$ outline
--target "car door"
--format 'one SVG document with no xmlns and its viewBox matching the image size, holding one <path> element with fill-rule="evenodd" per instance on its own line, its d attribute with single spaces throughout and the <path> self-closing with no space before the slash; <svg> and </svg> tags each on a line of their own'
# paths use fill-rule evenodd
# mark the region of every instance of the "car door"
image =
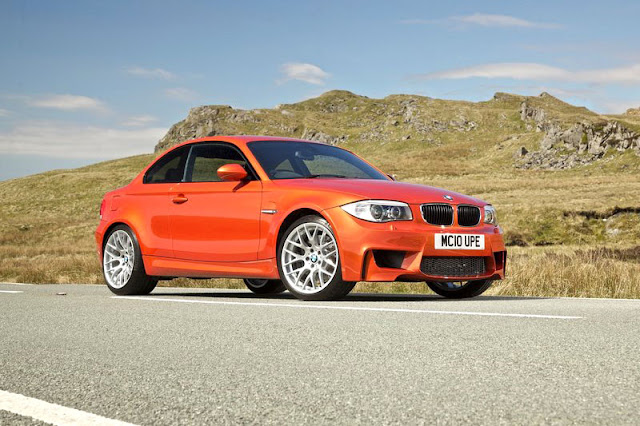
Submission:
<svg viewBox="0 0 640 426">
<path fill-rule="evenodd" d="M 233 144 L 217 142 L 193 144 L 188 158 L 183 182 L 173 187 L 169 195 L 171 200 L 170 213 L 170 225 L 174 256 L 181 259 L 200 261 L 256 261 L 259 241 L 259 228 L 262 184 L 243 155 Z M 217 174 L 217 170 L 220 166 L 232 163 L 241 164 L 248 172 L 247 180 L 239 182 L 222 181 Z"/>
<path fill-rule="evenodd" d="M 120 208 L 127 211 L 122 215 L 131 219 L 141 244 L 145 247 L 145 255 L 163 257 L 173 257 L 173 250 L 170 232 L 169 214 L 171 202 L 168 197 L 171 189 L 182 181 L 189 150 L 189 146 L 182 146 L 169 152 L 155 162 L 146 172 L 141 185 L 131 186 L 126 204 L 114 199 L 113 204 L 118 204 Z"/>
</svg>

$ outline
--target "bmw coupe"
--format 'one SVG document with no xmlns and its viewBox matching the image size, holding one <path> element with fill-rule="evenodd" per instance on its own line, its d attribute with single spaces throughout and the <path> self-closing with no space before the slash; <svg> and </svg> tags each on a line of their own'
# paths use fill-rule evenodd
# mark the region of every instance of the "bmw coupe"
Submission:
<svg viewBox="0 0 640 426">
<path fill-rule="evenodd" d="M 476 297 L 505 274 L 506 252 L 495 209 L 484 201 L 457 193 L 427 186 L 398 182 L 351 152 L 335 146 L 310 141 L 260 136 L 216 136 L 187 141 L 163 153 L 126 186 L 106 194 L 100 206 L 100 221 L 95 236 L 105 280 L 110 290 L 118 295 L 149 294 L 159 281 L 179 277 L 203 278 L 226 277 L 242 278 L 249 289 L 258 294 L 275 294 L 287 290 L 297 298 L 305 300 L 335 300 L 346 296 L 357 282 L 423 281 L 437 294 L 449 298 Z"/>
</svg>

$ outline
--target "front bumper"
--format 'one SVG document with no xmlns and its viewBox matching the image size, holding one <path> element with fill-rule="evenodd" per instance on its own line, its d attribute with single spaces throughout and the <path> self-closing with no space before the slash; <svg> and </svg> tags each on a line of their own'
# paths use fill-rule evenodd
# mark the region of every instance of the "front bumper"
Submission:
<svg viewBox="0 0 640 426">
<path fill-rule="evenodd" d="M 430 225 L 423 221 L 418 206 L 411 206 L 414 219 L 410 221 L 402 221 L 383 223 L 373 223 L 355 218 L 338 207 L 325 210 L 325 216 L 334 229 L 340 249 L 343 279 L 347 281 L 377 281 L 381 282 L 400 281 L 461 281 L 485 279 L 504 279 L 506 260 L 506 252 L 500 228 L 492 225 L 481 224 L 475 227 L 443 226 Z M 450 257 L 461 258 L 482 257 L 484 261 L 484 271 L 478 274 L 449 276 L 427 274 L 420 268 L 425 257 Z M 485 248 L 481 250 L 443 250 L 434 248 L 434 238 L 439 233 L 480 234 L 485 235 Z"/>
</svg>

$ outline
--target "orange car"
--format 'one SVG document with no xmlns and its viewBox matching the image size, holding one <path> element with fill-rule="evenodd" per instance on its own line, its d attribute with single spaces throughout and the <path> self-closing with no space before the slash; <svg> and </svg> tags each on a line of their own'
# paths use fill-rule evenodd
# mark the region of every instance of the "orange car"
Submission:
<svg viewBox="0 0 640 426">
<path fill-rule="evenodd" d="M 427 186 L 398 182 L 350 152 L 334 146 L 302 140 L 256 136 L 216 136 L 184 142 L 161 155 L 128 185 L 106 194 L 100 208 L 101 220 L 95 235 L 105 279 L 110 290 L 119 295 L 149 294 L 160 280 L 181 277 L 203 278 L 222 277 L 243 278 L 248 288 L 259 294 L 274 294 L 287 290 L 298 298 L 306 300 L 326 300 L 343 298 L 360 281 L 425 281 L 432 290 L 445 297 L 462 298 L 482 294 L 494 280 L 504 278 L 506 251 L 494 208 L 485 202 L 468 196 Z"/>
</svg>

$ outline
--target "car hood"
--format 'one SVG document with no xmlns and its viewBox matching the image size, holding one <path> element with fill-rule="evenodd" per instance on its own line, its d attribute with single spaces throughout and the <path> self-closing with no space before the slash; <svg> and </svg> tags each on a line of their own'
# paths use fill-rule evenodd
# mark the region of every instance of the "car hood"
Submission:
<svg viewBox="0 0 640 426">
<path fill-rule="evenodd" d="M 350 198 L 347 202 L 369 199 L 394 200 L 412 204 L 442 202 L 456 204 L 470 204 L 480 206 L 489 204 L 473 197 L 447 190 L 430 186 L 382 180 L 316 178 L 318 179 L 306 179 L 274 180 L 274 184 L 283 189 L 298 189 L 312 191 L 333 192 L 342 195 L 341 199 Z M 448 200 L 445 196 L 453 197 L 453 200 Z"/>
</svg>

